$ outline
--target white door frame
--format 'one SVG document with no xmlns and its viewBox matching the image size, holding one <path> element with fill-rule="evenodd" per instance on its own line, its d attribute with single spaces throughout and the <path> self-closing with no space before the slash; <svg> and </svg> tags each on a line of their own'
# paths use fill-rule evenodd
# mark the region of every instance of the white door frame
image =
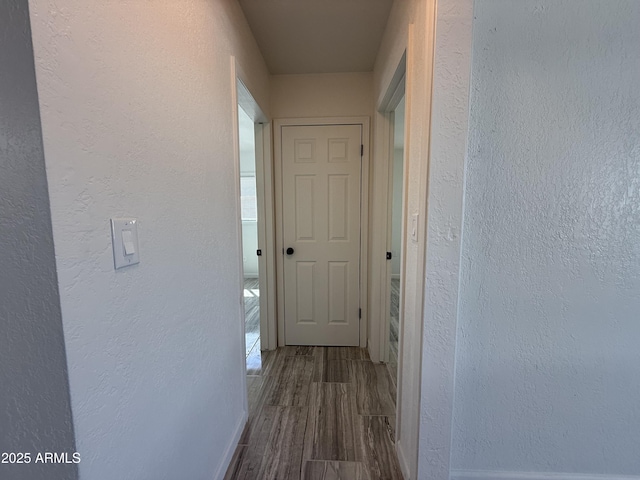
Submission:
<svg viewBox="0 0 640 480">
<path fill-rule="evenodd" d="M 362 139 L 363 147 L 361 181 L 361 200 L 360 223 L 361 228 L 360 251 L 360 301 L 361 315 L 359 330 L 359 341 L 360 347 L 367 347 L 367 326 L 368 322 L 367 307 L 368 290 L 367 286 L 368 270 L 368 239 L 369 175 L 370 121 L 369 117 L 324 117 L 320 118 L 296 118 L 278 119 L 274 121 L 274 149 L 276 216 L 276 240 L 277 306 L 278 346 L 285 346 L 284 295 L 284 262 L 283 243 L 282 152 L 282 128 L 286 126 L 354 125 L 360 125 L 362 129 Z"/>
<path fill-rule="evenodd" d="M 261 350 L 274 350 L 277 346 L 276 295 L 274 231 L 273 173 L 271 149 L 272 126 L 268 118 L 254 98 L 243 80 L 235 61 L 232 56 L 232 76 L 234 87 L 232 91 L 232 99 L 234 106 L 234 151 L 236 174 L 238 181 L 240 176 L 239 166 L 238 111 L 238 106 L 242 107 L 253 120 L 255 124 L 256 180 L 259 213 L 258 218 L 258 243 L 263 255 L 258 259 L 259 269 L 260 311 L 260 342 Z M 240 249 L 242 253 L 242 228 L 240 222 L 238 236 Z M 236 187 L 238 207 L 240 200 L 239 183 Z M 244 318 L 244 301 L 241 297 L 242 318 Z M 241 253 L 239 269 L 242 275 L 243 269 Z M 244 341 L 244 324 L 243 327 L 243 343 Z M 241 351 L 246 352 L 246 347 Z"/>
</svg>

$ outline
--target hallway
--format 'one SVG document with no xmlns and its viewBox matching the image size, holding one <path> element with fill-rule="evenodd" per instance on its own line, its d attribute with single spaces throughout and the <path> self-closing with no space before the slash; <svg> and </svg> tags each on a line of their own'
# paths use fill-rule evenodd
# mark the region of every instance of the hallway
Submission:
<svg viewBox="0 0 640 480">
<path fill-rule="evenodd" d="M 225 478 L 226 480 L 239 479 L 318 480 L 341 479 L 357 480 L 402 479 L 394 447 L 395 429 L 395 393 L 385 364 L 372 364 L 365 349 L 350 347 L 284 347 L 263 354 L 262 369 L 251 370 L 247 378 L 249 401 L 249 419 Z"/>
</svg>

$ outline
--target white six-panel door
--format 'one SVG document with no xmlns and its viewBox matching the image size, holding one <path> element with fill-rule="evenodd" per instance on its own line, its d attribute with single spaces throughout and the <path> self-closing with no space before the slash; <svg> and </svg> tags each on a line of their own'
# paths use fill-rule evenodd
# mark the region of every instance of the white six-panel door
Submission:
<svg viewBox="0 0 640 480">
<path fill-rule="evenodd" d="M 285 343 L 289 345 L 320 345 L 359 346 L 359 306 L 361 161 L 362 125 L 316 125 L 312 126 L 282 126 L 282 168 L 283 242 L 284 250 L 293 249 L 293 253 L 284 254 L 284 291 Z"/>
</svg>

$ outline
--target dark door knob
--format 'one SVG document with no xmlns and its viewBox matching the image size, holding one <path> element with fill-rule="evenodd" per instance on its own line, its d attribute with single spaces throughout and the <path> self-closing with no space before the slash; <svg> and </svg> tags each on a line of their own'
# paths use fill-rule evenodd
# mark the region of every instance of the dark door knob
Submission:
<svg viewBox="0 0 640 480">
<path fill-rule="evenodd" d="M 286 254 L 288 255 L 292 255 L 294 253 L 294 249 L 291 247 L 290 247 L 286 249 Z"/>
</svg>

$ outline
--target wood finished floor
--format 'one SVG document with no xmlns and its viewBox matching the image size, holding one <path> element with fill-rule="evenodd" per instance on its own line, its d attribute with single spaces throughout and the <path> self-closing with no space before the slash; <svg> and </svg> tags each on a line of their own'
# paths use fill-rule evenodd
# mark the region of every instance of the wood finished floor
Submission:
<svg viewBox="0 0 640 480">
<path fill-rule="evenodd" d="M 264 352 L 259 366 L 253 369 L 247 377 L 249 400 L 249 419 L 224 480 L 389 480 L 402 479 L 395 451 L 395 388 L 385 365 L 372 363 L 365 349 L 350 347 L 284 347 L 272 352 Z"/>
<path fill-rule="evenodd" d="M 391 282 L 390 323 L 389 352 L 389 361 L 388 366 L 394 385 L 397 385 L 398 353 L 399 323 L 399 306 L 400 280 L 393 278 Z"/>
<path fill-rule="evenodd" d="M 261 362 L 260 353 L 260 316 L 259 293 L 259 283 L 258 278 L 244 278 L 244 297 L 246 360 L 248 369 L 252 369 Z"/>
</svg>

